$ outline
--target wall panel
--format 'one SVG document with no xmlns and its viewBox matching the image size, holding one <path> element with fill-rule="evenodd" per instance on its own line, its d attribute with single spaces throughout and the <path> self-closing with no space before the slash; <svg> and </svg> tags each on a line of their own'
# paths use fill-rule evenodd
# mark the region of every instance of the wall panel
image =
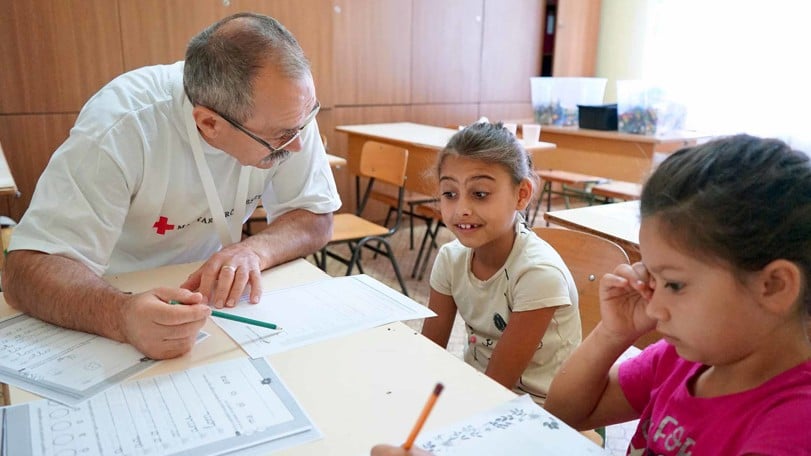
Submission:
<svg viewBox="0 0 811 456">
<path fill-rule="evenodd" d="M 412 12 L 411 0 L 340 0 L 335 2 L 333 34 L 334 58 L 336 69 L 334 73 L 335 105 L 389 105 L 409 103 L 411 96 L 411 31 Z"/>
<path fill-rule="evenodd" d="M 9 0 L 0 2 L 0 113 L 30 113 L 78 111 L 92 94 L 123 70 L 117 3 L 107 0 L 32 0 L 16 1 Z"/>
<path fill-rule="evenodd" d="M 545 0 L 485 0 L 484 24 L 482 46 L 480 102 L 530 102 L 530 76 L 540 76 L 543 32 L 542 27 Z"/>
<path fill-rule="evenodd" d="M 276 0 L 272 1 L 250 0 L 234 0 L 227 2 L 220 0 L 119 0 L 121 7 L 122 36 L 121 41 L 126 69 L 161 63 L 170 63 L 183 59 L 188 41 L 205 27 L 222 18 L 241 11 L 252 11 L 269 15 L 279 20 L 296 37 L 312 64 L 313 74 L 319 98 L 324 107 L 332 106 L 332 51 L 330 39 L 332 31 L 332 14 L 329 2 L 318 0 Z"/>
<path fill-rule="evenodd" d="M 476 103 L 479 99 L 481 51 L 482 42 L 483 0 L 444 0 L 440 2 L 432 0 L 413 0 L 412 41 L 412 84 L 411 103 L 416 104 L 461 103 Z"/>
<path fill-rule="evenodd" d="M 600 24 L 600 0 L 559 0 L 558 5 L 557 27 L 555 41 L 553 72 L 553 76 L 594 76 L 596 67 L 596 55 Z"/>
<path fill-rule="evenodd" d="M 78 114 L 61 114 L 11 115 L 0 116 L 0 137 L 5 155 L 20 193 L 20 198 L 10 198 L 10 211 L 9 216 L 18 221 L 22 216 L 29 204 L 37 181 L 48 162 L 52 154 L 68 136 L 68 133 Z"/>
<path fill-rule="evenodd" d="M 466 125 L 478 120 L 478 104 L 431 104 L 427 105 L 412 105 L 411 120 L 413 122 L 449 128 L 456 128 L 460 125 Z"/>
<path fill-rule="evenodd" d="M 479 107 L 479 115 L 487 117 L 490 121 L 497 122 L 497 121 L 528 122 L 533 121 L 534 112 L 531 103 L 529 101 L 522 103 L 482 103 Z"/>
</svg>

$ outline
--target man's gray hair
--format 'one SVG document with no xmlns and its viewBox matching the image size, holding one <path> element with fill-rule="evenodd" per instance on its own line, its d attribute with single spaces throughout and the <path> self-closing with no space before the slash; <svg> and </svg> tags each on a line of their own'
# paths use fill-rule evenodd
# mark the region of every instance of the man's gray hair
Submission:
<svg viewBox="0 0 811 456">
<path fill-rule="evenodd" d="M 206 106 L 239 122 L 245 122 L 253 113 L 253 83 L 259 71 L 267 66 L 271 66 L 283 76 L 292 79 L 302 79 L 311 75 L 309 63 L 296 39 L 282 24 L 270 17 L 253 13 L 238 13 L 221 20 L 202 31 L 190 41 L 186 51 L 184 74 L 184 89 L 192 104 Z"/>
</svg>

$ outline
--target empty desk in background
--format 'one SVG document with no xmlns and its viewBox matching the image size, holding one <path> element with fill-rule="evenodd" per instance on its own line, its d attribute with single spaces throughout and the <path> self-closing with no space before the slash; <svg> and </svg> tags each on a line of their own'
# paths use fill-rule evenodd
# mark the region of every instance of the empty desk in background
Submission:
<svg viewBox="0 0 811 456">
<path fill-rule="evenodd" d="M 331 168 L 336 169 L 340 168 L 346 165 L 347 161 L 345 158 L 327 153 L 326 155 L 328 160 L 328 162 Z"/>
<path fill-rule="evenodd" d="M 642 183 L 647 176 L 655 160 L 655 154 L 667 154 L 688 146 L 695 145 L 697 141 L 709 136 L 693 132 L 675 132 L 671 134 L 655 136 L 629 134 L 616 131 L 604 131 L 571 127 L 560 127 L 543 125 L 541 129 L 541 140 L 553 143 L 557 146 L 555 150 L 537 156 L 535 165 L 536 169 L 554 169 L 599 176 L 615 180 Z"/>
<path fill-rule="evenodd" d="M 436 195 L 436 183 L 430 172 L 435 165 L 438 151 L 442 149 L 457 130 L 407 122 L 389 123 L 337 126 L 336 130 L 348 134 L 348 163 L 350 174 L 359 175 L 359 154 L 363 145 L 368 139 L 404 147 L 409 150 L 409 155 L 406 174 L 407 178 L 405 185 L 407 190 L 427 195 Z M 555 148 L 554 144 L 543 142 L 539 142 L 526 148 L 533 153 L 533 159 L 537 160 L 540 152 L 544 153 Z"/>
</svg>

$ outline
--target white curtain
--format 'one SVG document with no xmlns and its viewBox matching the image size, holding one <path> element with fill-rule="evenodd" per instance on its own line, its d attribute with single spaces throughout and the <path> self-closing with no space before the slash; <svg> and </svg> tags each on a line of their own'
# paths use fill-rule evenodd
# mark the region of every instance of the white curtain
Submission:
<svg viewBox="0 0 811 456">
<path fill-rule="evenodd" d="M 687 105 L 687 128 L 723 134 L 743 132 L 784 139 L 800 150 L 811 153 L 811 10 L 811 3 L 804 0 L 653 0 L 648 11 L 644 48 L 643 79 L 659 82 Z"/>
</svg>

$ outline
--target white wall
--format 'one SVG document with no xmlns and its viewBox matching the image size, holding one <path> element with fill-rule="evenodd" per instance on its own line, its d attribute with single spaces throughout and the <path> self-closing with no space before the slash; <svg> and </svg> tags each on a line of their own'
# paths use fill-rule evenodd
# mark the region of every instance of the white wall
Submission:
<svg viewBox="0 0 811 456">
<path fill-rule="evenodd" d="M 599 38 L 597 56 L 596 76 L 608 78 L 605 95 L 605 103 L 611 103 L 616 102 L 616 80 L 642 78 L 642 64 L 644 59 L 649 9 L 651 0 L 603 0 L 602 3 Z"/>
<path fill-rule="evenodd" d="M 605 0 L 602 4 L 596 75 L 609 79 L 606 89 L 606 102 L 616 102 L 616 79 L 644 79 L 667 90 L 673 99 L 687 105 L 687 127 L 715 134 L 745 133 L 783 138 L 799 149 L 811 152 L 811 132 L 807 125 L 807 110 L 811 103 L 811 60 L 807 56 L 811 33 L 807 3 L 793 0 Z"/>
</svg>

